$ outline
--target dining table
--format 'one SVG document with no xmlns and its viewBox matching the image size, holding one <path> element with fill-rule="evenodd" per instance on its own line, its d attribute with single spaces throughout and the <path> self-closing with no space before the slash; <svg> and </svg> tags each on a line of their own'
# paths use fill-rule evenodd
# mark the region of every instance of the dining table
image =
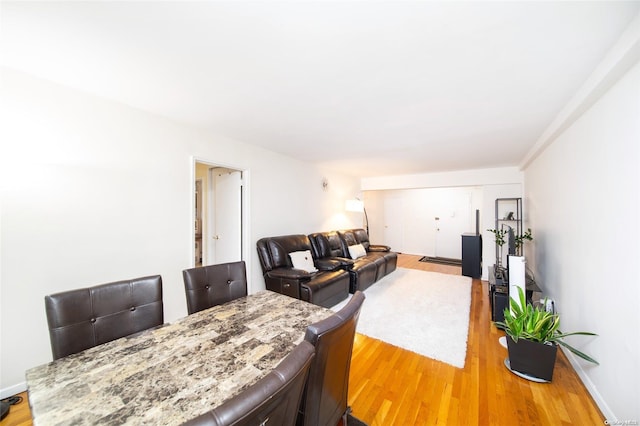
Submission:
<svg viewBox="0 0 640 426">
<path fill-rule="evenodd" d="M 216 407 L 258 381 L 272 370 L 303 340 L 307 326 L 332 315 L 333 311 L 298 299 L 265 290 L 184 317 L 159 327 L 115 340 L 28 370 L 26 376 L 29 401 L 34 425 L 179 425 Z"/>
</svg>

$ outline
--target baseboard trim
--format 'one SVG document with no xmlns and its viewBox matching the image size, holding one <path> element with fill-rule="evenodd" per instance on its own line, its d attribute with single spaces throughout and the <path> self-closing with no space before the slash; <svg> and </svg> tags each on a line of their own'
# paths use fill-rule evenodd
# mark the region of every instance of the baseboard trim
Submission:
<svg viewBox="0 0 640 426">
<path fill-rule="evenodd" d="M 595 386 L 588 375 L 584 370 L 575 355 L 567 349 L 563 347 L 561 347 L 566 357 L 576 372 L 589 393 L 592 397 L 595 403 L 601 411 L 607 421 L 611 422 L 617 420 L 615 415 Z"/>
<path fill-rule="evenodd" d="M 0 399 L 4 399 L 22 392 L 26 391 L 27 389 L 26 381 L 24 381 L 9 387 L 0 389 Z"/>
</svg>

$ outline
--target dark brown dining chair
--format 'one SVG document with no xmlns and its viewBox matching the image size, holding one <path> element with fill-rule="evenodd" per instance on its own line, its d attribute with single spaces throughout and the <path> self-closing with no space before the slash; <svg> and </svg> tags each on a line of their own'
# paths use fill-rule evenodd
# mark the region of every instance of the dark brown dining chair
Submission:
<svg viewBox="0 0 640 426">
<path fill-rule="evenodd" d="M 236 262 L 224 263 L 188 269 L 183 271 L 183 276 L 187 301 L 188 315 L 247 295 L 246 265 L 244 261 L 238 261 Z"/>
<path fill-rule="evenodd" d="M 309 342 L 303 341 L 273 370 L 257 382 L 243 391 L 212 410 L 187 422 L 184 426 L 225 426 L 230 425 L 239 426 L 243 425 L 250 426 L 265 425 L 290 426 L 295 425 L 301 398 L 310 365 L 314 356 L 314 347 Z"/>
<path fill-rule="evenodd" d="M 164 324 L 164 317 L 162 295 L 162 280 L 160 275 L 155 275 L 103 284 L 91 287 L 67 291 L 45 296 L 45 305 L 52 351 L 54 360 L 126 336 Z"/>
<path fill-rule="evenodd" d="M 350 366 L 356 328 L 360 313 L 365 297 L 364 292 L 356 291 L 350 300 L 340 311 L 325 319 L 308 326 L 306 331 L 305 340 L 313 344 L 316 349 L 316 356 L 312 363 L 298 417 L 297 424 L 307 426 L 336 426 L 342 417 L 343 425 L 347 425 L 347 417 L 349 410 L 347 398 Z"/>
</svg>

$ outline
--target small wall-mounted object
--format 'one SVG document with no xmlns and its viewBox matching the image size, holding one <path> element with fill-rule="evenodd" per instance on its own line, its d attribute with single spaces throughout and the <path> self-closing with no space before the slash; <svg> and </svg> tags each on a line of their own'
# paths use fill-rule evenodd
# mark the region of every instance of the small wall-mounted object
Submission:
<svg viewBox="0 0 640 426">
<path fill-rule="evenodd" d="M 329 186 L 329 182 L 327 178 L 325 177 L 323 177 L 321 183 L 323 191 L 327 191 Z"/>
</svg>

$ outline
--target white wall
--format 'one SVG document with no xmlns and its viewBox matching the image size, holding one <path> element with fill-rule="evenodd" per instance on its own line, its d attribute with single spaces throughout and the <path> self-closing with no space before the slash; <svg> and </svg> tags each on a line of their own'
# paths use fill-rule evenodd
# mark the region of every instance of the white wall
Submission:
<svg viewBox="0 0 640 426">
<path fill-rule="evenodd" d="M 562 331 L 590 331 L 599 334 L 596 338 L 577 336 L 569 341 L 601 362 L 598 366 L 570 357 L 608 420 L 640 420 L 640 348 L 637 337 L 640 326 L 640 290 L 638 268 L 640 261 L 640 232 L 637 224 L 640 213 L 640 65 L 636 63 L 609 91 L 571 125 L 525 169 L 528 224 L 534 232 L 533 250 L 529 250 L 537 278 L 547 295 L 555 299 L 562 319 Z"/>
<path fill-rule="evenodd" d="M 2 69 L 2 119 L 0 142 L 0 309 L 0 388 L 2 397 L 24 390 L 24 370 L 51 360 L 43 297 L 50 293 L 150 274 L 161 274 L 163 278 L 165 320 L 170 321 L 187 314 L 181 271 L 194 264 L 191 256 L 193 243 L 192 220 L 193 158 L 250 170 L 250 231 L 252 248 L 259 237 L 292 233 L 303 233 L 357 226 L 358 219 L 344 213 L 344 200 L 359 191 L 359 182 L 356 178 L 338 175 L 269 151 L 227 139 L 108 101 L 9 70 Z M 252 291 L 265 287 L 256 253 L 253 248 L 248 259 Z M 331 183 L 325 192 L 321 184 L 323 176 Z"/>
<path fill-rule="evenodd" d="M 404 211 L 401 216 L 405 220 L 399 227 L 400 232 L 410 233 L 413 226 L 422 226 L 425 218 L 415 216 L 416 210 L 412 204 L 404 202 L 405 194 L 419 193 L 428 188 L 436 188 L 453 193 L 471 190 L 473 209 L 480 209 L 480 231 L 483 236 L 483 272 L 482 279 L 488 279 L 488 268 L 495 264 L 495 245 L 493 237 L 487 230 L 495 228 L 495 198 L 523 197 L 524 173 L 515 167 L 496 168 L 435 173 L 367 178 L 362 178 L 362 188 L 367 193 L 367 211 L 371 210 L 370 223 L 372 239 L 378 238 L 383 244 L 384 226 L 389 225 L 385 223 L 383 198 L 395 197 Z M 406 245 L 409 251 L 418 247 L 419 241 Z M 434 245 L 431 240 L 422 245 L 425 249 Z M 397 245 L 404 247 L 404 241 L 397 241 Z M 415 254 L 431 255 L 421 251 Z M 386 243 L 393 246 L 394 242 L 386 241 Z M 475 233 L 475 224 L 470 231 Z M 426 230 L 422 235 L 429 236 Z"/>
<path fill-rule="evenodd" d="M 406 253 L 461 259 L 461 233 L 475 232 L 475 210 L 481 208 L 482 194 L 480 187 L 456 187 L 452 188 L 422 188 L 398 190 L 368 191 L 364 193 L 370 222 L 370 232 L 372 240 L 392 246 L 395 251 Z"/>
</svg>

